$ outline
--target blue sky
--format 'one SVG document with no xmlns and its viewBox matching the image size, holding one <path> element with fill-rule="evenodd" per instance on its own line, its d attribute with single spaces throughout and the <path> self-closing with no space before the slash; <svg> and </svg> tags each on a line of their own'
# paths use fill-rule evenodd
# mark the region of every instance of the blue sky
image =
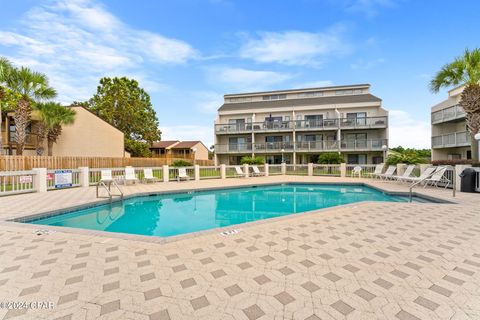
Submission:
<svg viewBox="0 0 480 320">
<path fill-rule="evenodd" d="M 59 101 L 66 103 L 88 99 L 95 92 L 98 81 L 102 76 L 127 76 L 136 78 L 150 94 L 159 118 L 164 139 L 201 139 L 209 146 L 213 141 L 213 123 L 217 108 L 221 105 L 223 93 L 358 83 L 372 83 L 372 93 L 383 99 L 384 107 L 390 110 L 390 146 L 430 147 L 430 106 L 446 98 L 446 91 L 434 95 L 428 91 L 428 81 L 440 67 L 462 53 L 464 49 L 479 46 L 477 31 L 480 27 L 480 2 L 473 0 L 458 2 L 441 0 L 282 0 L 243 1 L 223 0 L 122 1 L 114 0 L 26 0 L 2 1 L 0 16 L 0 55 L 10 58 L 14 63 L 24 65 L 47 74 L 59 92 Z"/>
</svg>

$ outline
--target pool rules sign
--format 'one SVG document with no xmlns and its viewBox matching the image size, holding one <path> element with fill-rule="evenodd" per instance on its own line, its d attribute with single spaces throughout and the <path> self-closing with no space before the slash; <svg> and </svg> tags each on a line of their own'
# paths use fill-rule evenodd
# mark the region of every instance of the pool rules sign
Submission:
<svg viewBox="0 0 480 320">
<path fill-rule="evenodd" d="M 55 170 L 54 175 L 55 189 L 62 188 L 72 187 L 72 170 Z"/>
</svg>

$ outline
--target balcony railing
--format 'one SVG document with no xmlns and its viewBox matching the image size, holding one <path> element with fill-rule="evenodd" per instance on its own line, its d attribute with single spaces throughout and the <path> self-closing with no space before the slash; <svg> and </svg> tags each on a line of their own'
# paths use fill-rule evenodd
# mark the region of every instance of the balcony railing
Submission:
<svg viewBox="0 0 480 320">
<path fill-rule="evenodd" d="M 380 117 L 350 118 L 311 120 L 274 121 L 270 121 L 235 124 L 215 124 L 215 132 L 218 134 L 244 133 L 257 132 L 280 131 L 306 130 L 336 130 L 340 128 L 346 129 L 367 128 L 386 128 L 388 124 L 388 117 L 384 116 Z"/>
<path fill-rule="evenodd" d="M 462 132 L 458 132 L 447 134 L 432 137 L 432 148 L 441 148 L 454 147 L 471 146 L 471 137 L 468 131 L 464 131 Z"/>
<path fill-rule="evenodd" d="M 311 152 L 334 151 L 381 151 L 383 145 L 387 145 L 388 140 L 384 139 L 371 139 L 369 140 L 353 140 L 331 141 L 311 141 L 297 142 L 294 144 L 290 142 L 259 143 L 249 144 L 219 144 L 215 145 L 215 151 L 217 154 L 226 153 L 249 153 L 254 152 L 258 153 L 279 152 L 283 150 L 286 152 Z"/>
<path fill-rule="evenodd" d="M 16 144 L 14 138 L 14 132 L 10 133 L 10 136 L 8 140 L 8 135 L 6 131 L 1 131 L 3 147 L 7 147 L 10 143 L 14 148 Z M 37 144 L 38 136 L 35 134 L 31 133 L 27 133 L 26 136 L 25 142 L 25 146 L 30 147 L 35 147 Z"/>
<path fill-rule="evenodd" d="M 431 123 L 434 124 L 439 123 L 446 122 L 458 119 L 461 119 L 465 117 L 465 113 L 463 109 L 463 108 L 458 105 L 454 105 L 456 106 L 449 107 L 432 113 L 431 116 Z"/>
</svg>

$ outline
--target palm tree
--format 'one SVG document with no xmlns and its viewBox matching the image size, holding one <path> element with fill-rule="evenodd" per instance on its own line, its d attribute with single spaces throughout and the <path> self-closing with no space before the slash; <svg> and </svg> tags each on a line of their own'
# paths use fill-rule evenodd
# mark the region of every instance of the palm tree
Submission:
<svg viewBox="0 0 480 320">
<path fill-rule="evenodd" d="M 455 86 L 464 85 L 465 87 L 461 95 L 460 106 L 465 110 L 468 130 L 471 135 L 471 146 L 472 158 L 478 161 L 478 144 L 474 137 L 480 130 L 480 49 L 477 48 L 471 51 L 466 49 L 463 56 L 455 58 L 454 61 L 445 65 L 441 69 L 430 82 L 430 87 L 433 92 L 438 92 L 441 88 Z"/>
<path fill-rule="evenodd" d="M 22 156 L 27 136 L 27 128 L 30 123 L 30 115 L 33 103 L 53 98 L 56 96 L 56 90 L 50 87 L 47 76 L 41 73 L 33 71 L 25 67 L 12 69 L 8 77 L 5 82 L 6 86 L 14 93 L 19 95 L 20 97 L 16 107 L 14 115 L 15 129 L 14 139 L 16 144 L 16 154 Z"/>
<path fill-rule="evenodd" d="M 2 106 L 7 94 L 6 90 L 3 86 L 7 79 L 11 70 L 13 69 L 13 67 L 9 61 L 9 60 L 3 57 L 0 57 L 0 155 L 3 155 L 4 150 L 3 147 L 3 137 L 1 132 L 2 124 Z"/>
<path fill-rule="evenodd" d="M 40 117 L 41 121 L 39 125 L 41 127 L 39 130 L 46 133 L 47 142 L 48 156 L 53 156 L 53 145 L 61 134 L 63 125 L 68 125 L 73 123 L 75 119 L 76 112 L 72 109 L 62 106 L 58 103 L 52 102 L 45 103 L 40 103 L 35 106 L 40 111 Z"/>
</svg>

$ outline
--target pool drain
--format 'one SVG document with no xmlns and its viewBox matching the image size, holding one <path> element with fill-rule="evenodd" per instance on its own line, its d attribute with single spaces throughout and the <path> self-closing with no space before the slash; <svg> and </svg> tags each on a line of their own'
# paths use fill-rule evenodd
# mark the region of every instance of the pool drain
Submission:
<svg viewBox="0 0 480 320">
<path fill-rule="evenodd" d="M 45 229 L 40 229 L 35 231 L 34 230 L 34 234 L 36 234 L 38 236 L 44 235 L 48 235 L 55 232 L 56 231 L 53 231 Z"/>
<path fill-rule="evenodd" d="M 233 235 L 239 233 L 239 230 L 237 229 L 230 229 L 232 230 L 227 230 L 220 233 L 221 236 L 226 236 Z"/>
</svg>

